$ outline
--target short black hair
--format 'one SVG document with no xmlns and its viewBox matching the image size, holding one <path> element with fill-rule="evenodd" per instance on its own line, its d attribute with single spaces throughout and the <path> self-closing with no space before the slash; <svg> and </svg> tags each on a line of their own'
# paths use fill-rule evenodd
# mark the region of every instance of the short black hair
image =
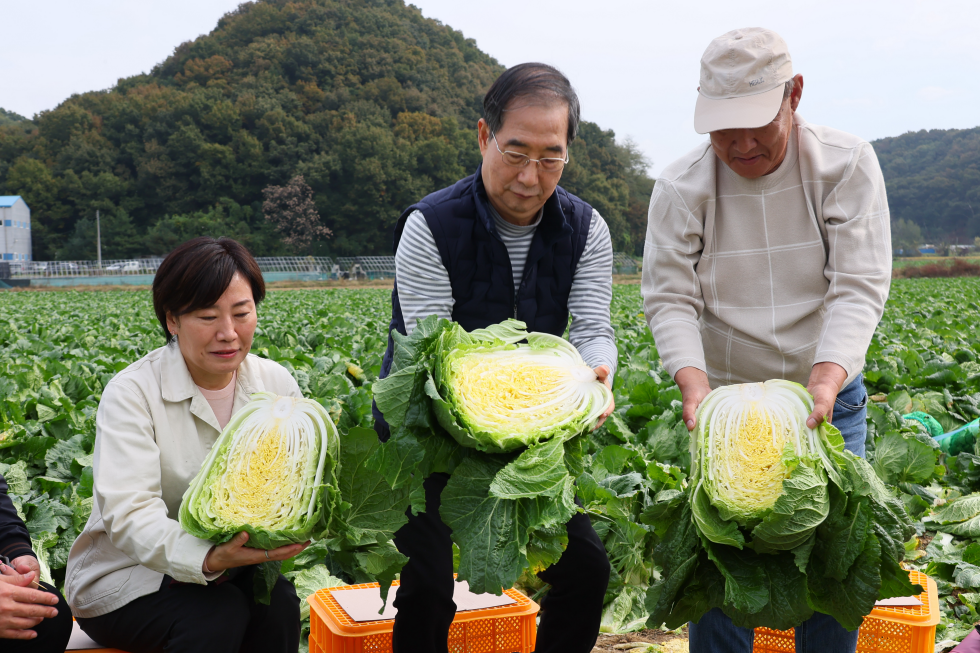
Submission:
<svg viewBox="0 0 980 653">
<path fill-rule="evenodd" d="M 503 121 L 503 114 L 515 99 L 531 97 L 548 101 L 558 101 L 566 105 L 568 110 L 567 143 L 571 144 L 575 139 L 580 119 L 580 104 L 576 93 L 569 81 L 558 69 L 544 63 L 522 63 L 508 69 L 496 79 L 484 97 L 484 117 L 491 132 L 495 133 L 501 128 Z"/>
<path fill-rule="evenodd" d="M 229 286 L 236 272 L 241 274 L 251 286 L 255 305 L 259 304 L 265 296 L 265 286 L 261 271 L 255 259 L 243 245 L 230 238 L 215 238 L 204 236 L 189 240 L 177 247 L 162 262 L 155 275 L 152 287 L 154 309 L 168 344 L 172 339 L 167 324 L 167 313 L 177 317 L 196 310 L 213 306 Z"/>
</svg>

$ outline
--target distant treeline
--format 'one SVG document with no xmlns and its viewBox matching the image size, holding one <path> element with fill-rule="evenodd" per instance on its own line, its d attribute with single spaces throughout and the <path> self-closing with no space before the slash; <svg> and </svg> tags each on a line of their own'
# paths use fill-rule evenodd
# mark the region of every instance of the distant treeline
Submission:
<svg viewBox="0 0 980 653">
<path fill-rule="evenodd" d="M 980 235 L 980 127 L 969 129 L 958 129 L 910 132 L 900 136 L 881 139 L 872 143 L 880 162 L 886 182 L 890 211 L 893 221 L 909 221 L 920 227 L 923 241 L 969 244 Z"/>
<path fill-rule="evenodd" d="M 403 209 L 419 198 L 474 171 L 480 161 L 475 126 L 482 113 L 482 96 L 503 67 L 463 35 L 397 0 L 263 0 L 244 4 L 221 19 L 212 33 L 177 47 L 174 54 L 147 74 L 123 79 L 111 90 L 77 95 L 30 120 L 0 111 L 0 194 L 23 194 L 32 209 L 34 258 L 87 259 L 95 257 L 95 210 L 101 210 L 104 258 L 164 253 L 185 239 L 198 234 L 225 234 L 241 239 L 258 255 L 301 254 L 390 254 L 393 224 Z M 608 221 L 617 250 L 641 251 L 652 184 L 642 154 L 629 142 L 617 142 L 613 133 L 587 121 L 572 148 L 561 185 L 592 203 Z M 299 175 L 311 188 L 318 213 L 333 235 L 300 250 L 287 248 L 262 213 L 263 188 L 285 185 Z"/>
<path fill-rule="evenodd" d="M 0 126 L 5 126 L 27 121 L 28 119 L 16 113 L 0 108 Z"/>
</svg>

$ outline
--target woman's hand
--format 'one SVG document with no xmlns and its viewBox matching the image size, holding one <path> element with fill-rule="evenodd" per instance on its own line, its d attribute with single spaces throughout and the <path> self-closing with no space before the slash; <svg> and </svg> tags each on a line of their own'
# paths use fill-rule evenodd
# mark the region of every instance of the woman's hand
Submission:
<svg viewBox="0 0 980 653">
<path fill-rule="evenodd" d="M 601 365 L 594 369 L 598 380 L 604 384 L 610 389 L 612 389 L 612 383 L 613 379 L 610 375 L 611 369 L 606 365 Z M 615 402 L 612 398 L 609 404 L 594 428 L 593 431 L 601 427 L 609 416 L 613 413 L 615 406 Z"/>
<path fill-rule="evenodd" d="M 228 542 L 214 547 L 205 558 L 204 567 L 213 573 L 239 567 L 258 564 L 269 561 L 282 561 L 295 556 L 304 550 L 311 542 L 288 545 L 266 551 L 262 549 L 244 547 L 249 538 L 248 532 L 241 532 Z"/>
<path fill-rule="evenodd" d="M 32 570 L 22 574 L 6 566 L 0 576 L 0 639 L 12 639 L 27 640 L 35 638 L 37 635 L 33 628 L 45 618 L 55 618 L 58 613 L 56 606 L 58 602 L 58 596 L 47 592 L 30 588 L 37 581 L 37 575 Z"/>
</svg>

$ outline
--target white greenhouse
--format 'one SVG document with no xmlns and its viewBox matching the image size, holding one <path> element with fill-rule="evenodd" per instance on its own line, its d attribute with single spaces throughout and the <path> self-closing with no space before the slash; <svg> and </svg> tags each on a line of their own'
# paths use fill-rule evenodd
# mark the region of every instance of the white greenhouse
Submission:
<svg viewBox="0 0 980 653">
<path fill-rule="evenodd" d="M 26 262 L 32 260 L 31 217 L 30 209 L 21 196 L 0 196 L 0 260 L 14 262 Z"/>
</svg>

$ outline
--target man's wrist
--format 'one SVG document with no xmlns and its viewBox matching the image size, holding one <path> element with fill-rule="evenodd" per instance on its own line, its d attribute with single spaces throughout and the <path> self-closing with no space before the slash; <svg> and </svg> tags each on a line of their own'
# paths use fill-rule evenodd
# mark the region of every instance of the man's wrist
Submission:
<svg viewBox="0 0 980 653">
<path fill-rule="evenodd" d="M 677 370 L 673 378 L 675 382 L 680 386 L 684 386 L 694 384 L 708 384 L 708 380 L 706 372 L 697 367 L 691 366 L 686 366 Z"/>
<path fill-rule="evenodd" d="M 846 369 L 838 363 L 831 361 L 821 361 L 813 364 L 809 381 L 809 385 L 822 384 L 835 384 L 838 391 L 842 389 L 848 377 L 848 373 Z"/>
</svg>

